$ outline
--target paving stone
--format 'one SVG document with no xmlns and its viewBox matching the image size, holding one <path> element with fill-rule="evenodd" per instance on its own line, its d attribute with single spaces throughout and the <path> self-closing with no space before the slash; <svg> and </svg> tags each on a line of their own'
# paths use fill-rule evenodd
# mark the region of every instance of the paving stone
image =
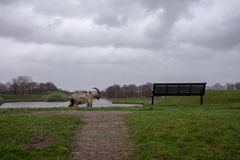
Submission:
<svg viewBox="0 0 240 160">
<path fill-rule="evenodd" d="M 74 148 L 71 154 L 72 155 L 72 159 L 77 160 L 133 160 L 135 159 L 132 153 L 132 144 L 127 133 L 127 128 L 123 120 L 123 116 L 129 112 L 122 111 L 76 111 L 75 114 L 78 114 L 84 122 L 84 125 L 76 133 L 73 139 L 73 144 Z"/>
</svg>

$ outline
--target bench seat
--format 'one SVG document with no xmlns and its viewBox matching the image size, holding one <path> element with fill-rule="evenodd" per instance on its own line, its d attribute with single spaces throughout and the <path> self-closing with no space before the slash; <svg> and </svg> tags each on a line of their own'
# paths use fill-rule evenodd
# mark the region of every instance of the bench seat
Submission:
<svg viewBox="0 0 240 160">
<path fill-rule="evenodd" d="M 154 103 L 154 96 L 200 96 L 200 104 L 203 104 L 203 97 L 205 93 L 205 91 L 206 83 L 155 83 L 153 84 L 152 97 L 152 106 Z"/>
</svg>

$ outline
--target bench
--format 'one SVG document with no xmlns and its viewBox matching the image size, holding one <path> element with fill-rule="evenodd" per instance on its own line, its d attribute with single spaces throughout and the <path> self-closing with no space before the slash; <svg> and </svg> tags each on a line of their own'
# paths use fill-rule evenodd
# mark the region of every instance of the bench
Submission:
<svg viewBox="0 0 240 160">
<path fill-rule="evenodd" d="M 153 84 L 152 97 L 152 106 L 154 103 L 154 96 L 200 96 L 200 104 L 203 104 L 203 97 L 205 93 L 205 91 L 206 83 L 155 83 Z"/>
</svg>

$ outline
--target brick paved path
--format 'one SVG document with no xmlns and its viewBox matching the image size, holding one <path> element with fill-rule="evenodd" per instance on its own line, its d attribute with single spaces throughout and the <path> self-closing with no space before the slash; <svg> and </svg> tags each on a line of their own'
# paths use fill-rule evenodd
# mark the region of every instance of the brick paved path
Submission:
<svg viewBox="0 0 240 160">
<path fill-rule="evenodd" d="M 77 159 L 84 160 L 130 160 L 134 159 L 132 152 L 132 145 L 130 141 L 127 133 L 127 129 L 123 121 L 123 116 L 129 112 L 117 111 L 79 111 L 78 113 L 85 124 L 84 124 L 82 128 L 78 130 L 74 137 L 73 142 L 73 150 L 71 155 L 74 160 L 79 160 Z"/>
</svg>

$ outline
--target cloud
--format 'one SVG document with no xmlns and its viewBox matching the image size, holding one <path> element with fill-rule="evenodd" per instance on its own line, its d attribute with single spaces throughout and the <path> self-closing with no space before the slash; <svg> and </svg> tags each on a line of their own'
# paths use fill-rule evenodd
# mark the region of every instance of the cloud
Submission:
<svg viewBox="0 0 240 160">
<path fill-rule="evenodd" d="M 127 23 L 127 18 L 126 16 L 118 15 L 113 16 L 113 15 L 108 14 L 103 16 L 98 16 L 95 20 L 96 23 L 100 25 L 105 25 L 113 27 L 115 26 L 117 27 L 118 25 L 118 27 L 123 25 Z"/>
<path fill-rule="evenodd" d="M 179 16 L 188 11 L 188 4 L 193 1 L 187 0 L 183 2 L 176 2 L 173 4 L 166 1 L 151 1 L 147 3 L 144 1 L 135 1 L 131 2 L 127 1 L 80 1 L 53 1 L 38 1 L 36 0 L 31 2 L 23 0 L 15 4 L 1 6 L 2 15 L 0 18 L 0 34 L 5 37 L 9 37 L 25 43 L 46 43 L 59 45 L 80 46 L 112 46 L 119 47 L 142 48 L 159 48 L 159 46 L 163 47 L 166 40 L 172 40 L 168 37 L 171 37 L 170 32 L 172 26 Z"/>
<path fill-rule="evenodd" d="M 61 87 L 72 90 L 79 88 L 90 88 L 97 86 L 103 89 L 111 84 L 117 83 L 122 84 L 153 82 L 193 82 L 206 81 L 210 83 L 236 81 L 240 78 L 238 72 L 239 65 L 240 33 L 240 2 L 236 0 L 229 1 L 225 0 L 184 0 L 180 1 L 158 0 L 114 0 L 106 0 L 102 1 L 92 0 L 55 0 L 51 1 L 47 0 L 14 0 L 8 1 L 2 0 L 0 4 L 0 44 L 1 52 L 0 67 L 1 81 L 6 81 L 20 74 L 27 74 L 39 81 L 51 80 Z"/>
<path fill-rule="evenodd" d="M 210 2 L 206 1 L 203 1 L 197 5 L 192 8 L 192 13 L 193 19 L 183 19 L 179 20 L 175 27 L 176 29 L 176 36 L 180 39 L 178 40 L 198 45 L 200 45 L 204 47 L 208 47 L 213 49 L 222 50 L 230 49 L 240 44 L 240 30 L 237 28 L 240 28 L 240 11 L 239 9 L 240 5 L 240 1 L 233 1 L 229 2 L 227 1 L 222 0 L 218 1 L 214 1 Z"/>
</svg>

